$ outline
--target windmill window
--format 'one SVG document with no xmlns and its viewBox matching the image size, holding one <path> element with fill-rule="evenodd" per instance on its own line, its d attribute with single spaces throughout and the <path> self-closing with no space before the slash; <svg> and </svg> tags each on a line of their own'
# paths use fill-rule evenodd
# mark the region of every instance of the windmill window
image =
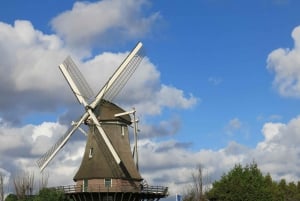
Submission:
<svg viewBox="0 0 300 201">
<path fill-rule="evenodd" d="M 108 188 L 112 187 L 112 179 L 109 179 L 105 178 L 104 180 L 104 184 L 106 188 Z"/>
<path fill-rule="evenodd" d="M 92 158 L 93 156 L 93 148 L 90 148 L 89 154 L 89 158 Z"/>
<path fill-rule="evenodd" d="M 85 179 L 83 181 L 83 187 L 82 191 L 85 192 L 87 192 L 88 186 L 88 181 L 89 180 Z"/>
<path fill-rule="evenodd" d="M 125 134 L 125 130 L 124 126 L 121 126 L 121 133 L 123 137 Z"/>
</svg>

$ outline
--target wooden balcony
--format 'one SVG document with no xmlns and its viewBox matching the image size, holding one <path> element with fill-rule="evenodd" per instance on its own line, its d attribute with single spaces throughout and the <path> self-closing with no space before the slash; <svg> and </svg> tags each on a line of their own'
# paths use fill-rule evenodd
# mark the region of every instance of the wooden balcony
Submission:
<svg viewBox="0 0 300 201">
<path fill-rule="evenodd" d="M 88 186 L 84 188 L 82 186 L 74 185 L 63 186 L 55 187 L 55 189 L 62 191 L 68 196 L 75 201 L 145 201 L 149 200 L 153 201 L 157 201 L 162 198 L 168 197 L 168 187 L 158 186 L 142 186 L 138 188 L 134 188 L 131 186 L 122 186 L 119 188 L 105 188 L 101 185 L 93 184 Z"/>
</svg>

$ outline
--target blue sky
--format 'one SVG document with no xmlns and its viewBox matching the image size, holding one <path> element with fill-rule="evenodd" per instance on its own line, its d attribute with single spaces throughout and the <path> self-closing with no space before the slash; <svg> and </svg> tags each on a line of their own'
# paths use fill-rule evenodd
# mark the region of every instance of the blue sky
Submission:
<svg viewBox="0 0 300 201">
<path fill-rule="evenodd" d="M 34 162 L 45 150 L 47 142 L 54 142 L 67 127 L 69 122 L 77 118 L 82 108 L 77 103 L 57 67 L 67 55 L 72 55 L 79 63 L 80 69 L 96 92 L 114 69 L 139 40 L 143 42 L 147 57 L 134 75 L 123 93 L 134 91 L 130 98 L 120 95 L 116 101 L 126 109 L 136 106 L 141 119 L 140 147 L 141 151 L 141 171 L 145 178 L 153 182 L 159 181 L 170 187 L 171 195 L 178 193 L 183 186 L 188 184 L 192 169 L 202 163 L 213 179 L 218 179 L 220 175 L 238 163 L 244 164 L 255 160 L 264 172 L 268 172 L 276 179 L 285 178 L 290 181 L 297 181 L 300 177 L 300 173 L 297 167 L 300 150 L 298 149 L 300 120 L 299 115 L 300 45 L 300 16 L 299 12 L 300 2 L 293 0 L 264 0 L 246 1 L 223 0 L 175 1 L 171 3 L 167 1 L 128 0 L 82 1 L 27 1 L 5 0 L 0 2 L 0 93 L 0 141 L 8 145 L 0 148 L 0 170 L 7 175 L 7 186 L 11 176 L 20 168 L 20 164 L 28 165 L 37 172 Z M 64 168 L 70 172 L 59 180 L 49 180 L 52 185 L 71 183 L 73 175 L 80 161 L 81 150 L 74 149 L 75 145 L 84 147 L 84 139 L 76 136 L 57 158 L 65 163 L 52 162 L 49 169 L 51 175 L 59 176 L 58 170 Z M 152 159 L 158 161 L 155 165 L 142 158 L 143 153 L 150 154 Z M 287 156 L 296 156 L 287 162 Z M 182 175 L 174 179 L 171 174 Z"/>
</svg>

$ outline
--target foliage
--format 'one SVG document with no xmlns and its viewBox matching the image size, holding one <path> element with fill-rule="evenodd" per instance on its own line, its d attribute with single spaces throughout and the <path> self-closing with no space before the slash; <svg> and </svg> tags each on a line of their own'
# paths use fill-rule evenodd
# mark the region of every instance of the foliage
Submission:
<svg viewBox="0 0 300 201">
<path fill-rule="evenodd" d="M 32 196 L 27 196 L 24 198 L 18 199 L 17 195 L 11 194 L 10 194 L 6 197 L 5 201 L 72 201 L 66 196 L 65 196 L 64 192 L 51 188 L 43 188 L 43 189 L 39 191 L 38 195 Z"/>
<path fill-rule="evenodd" d="M 254 200 L 259 201 L 271 201 L 300 200 L 300 182 L 296 183 L 298 184 L 292 183 L 286 184 L 286 182 L 283 178 L 279 183 L 274 182 L 268 173 L 265 177 L 258 168 L 256 163 L 253 163 L 244 167 L 240 165 L 235 165 L 233 169 L 226 174 L 223 175 L 219 181 L 215 181 L 212 187 L 206 194 L 207 198 L 211 201 L 227 201 L 231 200 L 238 201 L 250 201 Z"/>
<path fill-rule="evenodd" d="M 6 197 L 5 201 L 17 201 L 17 196 L 14 194 L 10 194 Z"/>
<path fill-rule="evenodd" d="M 33 201 L 69 201 L 70 199 L 66 196 L 65 196 L 64 192 L 56 190 L 56 189 L 45 188 L 41 190 L 40 190 L 38 195 L 35 197 Z"/>
</svg>

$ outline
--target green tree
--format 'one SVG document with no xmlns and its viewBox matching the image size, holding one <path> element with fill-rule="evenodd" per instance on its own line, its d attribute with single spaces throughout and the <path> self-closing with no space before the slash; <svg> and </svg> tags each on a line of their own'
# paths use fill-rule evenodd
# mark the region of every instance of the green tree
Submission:
<svg viewBox="0 0 300 201">
<path fill-rule="evenodd" d="M 280 195 L 278 191 L 278 187 L 277 183 L 273 181 L 271 175 L 268 173 L 265 177 L 266 191 L 269 195 L 270 193 L 270 200 L 268 201 L 278 201 L 278 199 L 279 195 Z"/>
<path fill-rule="evenodd" d="M 13 194 L 9 194 L 6 198 L 5 201 L 73 201 L 67 197 L 64 193 L 64 192 L 57 190 L 53 188 L 42 188 L 37 195 L 33 196 L 28 196 L 24 198 L 20 198 L 18 199 L 17 195 Z"/>
<path fill-rule="evenodd" d="M 6 197 L 5 201 L 17 201 L 18 200 L 16 195 L 14 194 L 10 194 Z"/>
<path fill-rule="evenodd" d="M 296 200 L 300 200 L 300 181 L 298 181 L 296 186 L 297 188 L 295 198 Z"/>
<path fill-rule="evenodd" d="M 33 201 L 70 201 L 70 200 L 64 193 L 64 192 L 51 188 L 45 188 L 41 190 L 40 190 L 38 195 L 36 196 L 35 197 Z"/>
<path fill-rule="evenodd" d="M 272 200 L 272 194 L 269 194 L 271 190 L 267 184 L 267 180 L 258 168 L 256 163 L 253 163 L 244 167 L 240 165 L 235 165 L 233 169 L 226 174 L 223 175 L 219 181 L 214 182 L 211 190 L 207 192 L 207 196 L 209 200 L 213 200 L 218 201 L 218 200 L 227 201 L 254 201 L 252 200 L 261 201 Z"/>
</svg>

